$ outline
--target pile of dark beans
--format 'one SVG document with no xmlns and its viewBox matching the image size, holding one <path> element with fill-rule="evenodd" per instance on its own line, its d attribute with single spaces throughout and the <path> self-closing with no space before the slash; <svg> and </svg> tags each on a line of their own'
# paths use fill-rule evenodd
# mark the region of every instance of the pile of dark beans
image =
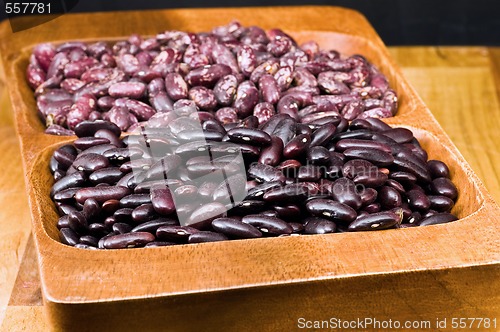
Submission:
<svg viewBox="0 0 500 332">
<path fill-rule="evenodd" d="M 182 115 L 162 128 L 141 128 L 141 135 L 121 136 L 121 128 L 107 121 L 84 121 L 75 126 L 76 140 L 55 150 L 49 164 L 55 181 L 50 194 L 61 216 L 57 224 L 62 242 L 80 248 L 101 248 L 108 249 L 161 246 L 237 239 L 391 229 L 447 223 L 458 219 L 450 213 L 459 194 L 451 181 L 449 168 L 442 161 L 430 160 L 411 131 L 404 128 L 392 128 L 377 118 L 357 119 L 350 122 L 341 116 L 321 118 L 307 125 L 286 114 L 277 114 L 260 124 L 256 116 L 251 115 L 240 121 L 222 124 L 215 119 Z M 206 183 L 194 185 L 192 179 L 223 168 L 227 171 L 227 179 L 222 183 Z M 245 199 L 229 207 L 219 203 L 230 194 L 228 187 L 245 189 Z M 235 152 L 241 153 L 246 173 L 231 173 Z M 172 193 L 184 197 L 188 203 L 175 206 Z M 160 157 L 151 155 L 151 147 L 164 152 Z M 193 130 L 189 123 L 201 125 L 201 131 Z M 211 152 L 210 160 L 200 153 Z M 163 177 L 168 170 L 169 178 Z"/>
<path fill-rule="evenodd" d="M 336 50 L 322 50 L 314 40 L 300 45 L 282 30 L 274 29 L 267 32 L 256 26 L 244 27 L 235 21 L 227 25 L 214 28 L 211 32 L 197 34 L 178 31 L 167 31 L 150 38 L 133 35 L 126 40 L 113 43 L 97 42 L 93 43 L 69 42 L 58 45 L 48 43 L 37 45 L 33 50 L 26 73 L 28 83 L 34 91 L 39 116 L 47 126 L 46 133 L 57 135 L 73 135 L 76 125 L 83 121 L 101 119 L 115 123 L 122 131 L 132 131 L 158 113 L 166 113 L 189 104 L 195 105 L 199 110 L 213 115 L 222 123 L 235 122 L 254 114 L 262 124 L 275 114 L 287 114 L 299 122 L 310 123 L 320 118 L 342 116 L 348 120 L 371 117 L 384 118 L 395 115 L 398 107 L 396 93 L 391 89 L 385 76 L 361 55 L 342 56 Z"/>
</svg>

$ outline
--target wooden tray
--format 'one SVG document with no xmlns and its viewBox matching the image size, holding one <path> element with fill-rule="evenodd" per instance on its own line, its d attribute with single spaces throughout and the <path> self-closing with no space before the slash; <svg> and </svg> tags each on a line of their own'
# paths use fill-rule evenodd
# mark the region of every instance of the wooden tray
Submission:
<svg viewBox="0 0 500 332">
<path fill-rule="evenodd" d="M 328 320 L 332 317 L 341 317 L 345 320 L 368 317 L 397 320 L 463 317 L 494 317 L 500 313 L 500 279 L 499 208 L 409 84 L 404 79 L 379 38 L 364 17 L 353 11 L 332 7 L 270 7 L 260 8 L 176 10 L 66 15 L 36 28 L 13 34 L 6 22 L 0 25 L 0 49 L 15 113 L 16 128 L 20 137 L 40 269 L 43 295 L 48 319 L 55 330 L 203 330 L 268 331 L 296 329 L 300 317 L 310 320 Z M 86 251 L 62 245 L 57 239 L 56 212 L 48 194 L 52 181 L 48 168 L 49 155 L 58 146 L 73 139 L 44 135 L 43 126 L 36 115 L 34 98 L 24 79 L 24 72 L 32 45 L 46 41 L 113 39 L 135 33 L 146 35 L 169 29 L 203 31 L 237 18 L 245 25 L 255 24 L 266 28 L 281 27 L 301 41 L 314 38 L 324 48 L 335 48 L 346 54 L 359 53 L 364 55 L 384 72 L 398 92 L 401 103 L 398 115 L 388 120 L 389 124 L 406 126 L 414 131 L 431 158 L 441 159 L 449 165 L 460 195 L 454 210 L 461 220 L 449 224 L 409 229 L 375 232 L 248 240 L 160 248 L 111 251 Z M 452 301 L 454 291 L 457 296 L 470 298 L 470 308 L 456 308 Z"/>
</svg>

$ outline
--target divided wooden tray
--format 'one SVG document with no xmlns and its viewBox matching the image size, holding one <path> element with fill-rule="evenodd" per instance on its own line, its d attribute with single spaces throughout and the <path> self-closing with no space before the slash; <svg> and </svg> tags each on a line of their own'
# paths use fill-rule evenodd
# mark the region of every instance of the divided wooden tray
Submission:
<svg viewBox="0 0 500 332">
<path fill-rule="evenodd" d="M 322 320 L 338 317 L 344 320 L 371 317 L 379 319 L 405 320 L 468 317 L 494 317 L 500 313 L 500 224 L 499 209 L 468 165 L 390 57 L 383 43 L 363 16 L 354 11 L 332 7 L 309 7 L 291 7 L 173 10 L 66 15 L 40 26 L 13 35 L 6 21 L 0 27 L 0 50 L 15 114 L 16 128 L 20 137 L 26 180 L 33 220 L 33 231 L 38 253 L 43 296 L 51 326 L 57 330 L 180 330 L 288 331 L 297 328 L 299 319 Z M 404 126 L 412 129 L 432 158 L 441 159 L 449 165 L 460 195 L 453 212 L 460 217 L 459 221 L 443 225 L 389 231 L 250 240 L 148 249 L 93 251 L 72 248 L 59 243 L 56 226 L 57 215 L 48 194 L 52 181 L 48 168 L 49 156 L 56 147 L 75 138 L 44 135 L 43 126 L 37 116 L 34 98 L 23 76 L 31 49 L 37 43 L 48 41 L 114 39 L 134 33 L 149 35 L 168 29 L 205 31 L 234 19 L 266 28 L 281 27 L 300 41 L 315 39 L 324 48 L 334 48 L 346 54 L 362 53 L 386 74 L 400 97 L 400 108 L 397 116 L 386 121 L 392 125 Z M 470 298 L 469 308 L 457 308 L 448 300 L 455 295 Z"/>
</svg>

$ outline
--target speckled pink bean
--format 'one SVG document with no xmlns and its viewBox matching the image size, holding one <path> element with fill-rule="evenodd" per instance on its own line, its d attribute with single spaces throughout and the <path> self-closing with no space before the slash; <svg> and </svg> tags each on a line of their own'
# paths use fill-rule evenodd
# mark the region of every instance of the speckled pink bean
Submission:
<svg viewBox="0 0 500 332">
<path fill-rule="evenodd" d="M 292 67 L 288 66 L 283 66 L 285 67 L 281 67 L 274 75 L 274 78 L 280 91 L 284 91 L 289 88 L 293 80 L 292 75 L 293 77 L 293 72 Z"/>
<path fill-rule="evenodd" d="M 142 102 L 135 100 L 130 99 L 126 101 L 126 105 L 130 112 L 136 116 L 139 121 L 143 121 L 148 120 L 151 116 L 155 114 L 156 112 L 152 107 Z"/>
<path fill-rule="evenodd" d="M 175 101 L 181 99 L 187 98 L 188 94 L 188 86 L 185 80 L 180 74 L 176 73 L 169 73 L 165 78 L 165 88 L 167 93 L 171 99 Z"/>
<path fill-rule="evenodd" d="M 255 86 L 251 81 L 244 81 L 238 86 L 236 96 L 234 101 L 233 106 L 237 111 L 239 117 L 242 118 L 249 116 L 253 110 L 253 109 L 259 100 L 259 92 Z"/>
<path fill-rule="evenodd" d="M 126 97 L 135 99 L 139 99 L 143 97 L 145 93 L 146 89 L 146 84 L 139 82 L 119 82 L 113 84 L 109 87 L 108 92 L 111 97 L 118 98 Z"/>
<path fill-rule="evenodd" d="M 238 85 L 238 79 L 233 75 L 226 75 L 219 80 L 214 87 L 213 92 L 215 96 L 218 103 L 222 106 L 227 106 L 231 105 L 234 99 Z"/>
<path fill-rule="evenodd" d="M 209 89 L 205 87 L 201 86 L 197 86 L 190 89 L 188 94 L 190 99 L 194 101 L 196 105 L 201 109 L 206 110 L 210 110 L 214 109 L 217 105 L 217 101 L 213 92 Z"/>
<path fill-rule="evenodd" d="M 279 101 L 280 97 L 280 90 L 276 81 L 272 75 L 268 74 L 262 76 L 259 80 L 259 85 L 258 83 L 259 88 L 263 101 L 273 104 Z"/>
<path fill-rule="evenodd" d="M 225 108 L 221 108 L 215 112 L 215 118 L 220 122 L 223 124 L 230 123 L 234 123 L 238 121 L 238 115 L 236 109 L 231 107 L 223 107 Z"/>
<path fill-rule="evenodd" d="M 241 71 L 245 76 L 249 77 L 251 74 L 255 69 L 257 64 L 256 61 L 256 57 L 254 52 L 252 48 L 247 45 L 242 45 L 238 50 L 237 55 L 237 59 L 238 65 Z"/>
<path fill-rule="evenodd" d="M 231 68 L 225 65 L 219 64 L 215 64 L 194 69 L 188 73 L 185 77 L 186 82 L 192 86 L 196 86 L 201 85 L 210 88 L 214 86 L 219 79 L 231 73 Z"/>
</svg>

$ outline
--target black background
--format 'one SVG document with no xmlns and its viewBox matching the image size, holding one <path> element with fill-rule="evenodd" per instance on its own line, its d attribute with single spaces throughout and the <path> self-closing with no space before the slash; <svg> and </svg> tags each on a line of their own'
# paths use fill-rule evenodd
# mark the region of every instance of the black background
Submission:
<svg viewBox="0 0 500 332">
<path fill-rule="evenodd" d="M 500 0 L 317 0 L 309 2 L 298 0 L 214 0 L 209 2 L 205 0 L 173 1 L 145 0 L 128 1 L 92 0 L 80 0 L 71 12 L 86 12 L 120 10 L 203 7 L 254 6 L 279 5 L 332 5 L 353 8 L 363 13 L 375 28 L 386 44 L 391 45 L 500 45 Z M 4 8 L 4 1 L 0 1 L 1 7 L 0 20 L 5 19 Z"/>
</svg>

